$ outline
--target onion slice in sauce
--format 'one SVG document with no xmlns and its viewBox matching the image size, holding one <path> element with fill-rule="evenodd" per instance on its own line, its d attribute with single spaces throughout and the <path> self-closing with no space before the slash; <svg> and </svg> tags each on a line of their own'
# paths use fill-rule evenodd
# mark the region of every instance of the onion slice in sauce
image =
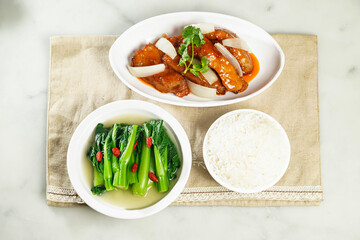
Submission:
<svg viewBox="0 0 360 240">
<path fill-rule="evenodd" d="M 209 83 L 210 85 L 217 81 L 218 79 L 218 77 L 215 72 L 211 69 L 210 68 L 207 72 L 203 73 L 201 73 L 204 77 Z"/>
<path fill-rule="evenodd" d="M 195 24 L 191 25 L 197 28 L 200 28 L 202 34 L 205 34 L 210 33 L 215 31 L 215 26 L 213 24 L 207 23 L 200 23 L 199 24 Z"/>
<path fill-rule="evenodd" d="M 192 93 L 197 96 L 199 97 L 206 98 L 214 98 L 217 96 L 216 93 L 216 89 L 212 88 L 205 87 L 194 83 L 188 80 L 187 81 L 187 82 L 191 92 Z"/>
<path fill-rule="evenodd" d="M 164 71 L 165 69 L 165 64 L 158 64 L 156 65 L 147 66 L 141 67 L 128 67 L 131 74 L 136 77 L 146 77 L 160 73 Z"/>
<path fill-rule="evenodd" d="M 222 40 L 222 44 L 227 47 L 230 47 L 244 50 L 250 52 L 251 52 L 251 50 L 246 41 L 240 38 L 228 38 L 230 39 L 226 39 Z"/>
<path fill-rule="evenodd" d="M 216 73 L 210 68 L 204 73 L 199 73 L 202 74 L 205 79 L 207 80 L 210 85 L 217 81 L 218 79 L 218 77 Z M 194 58 L 193 60 L 193 64 L 201 64 L 201 62 L 197 59 Z"/>
<path fill-rule="evenodd" d="M 173 59 L 177 56 L 177 54 L 176 50 L 169 40 L 168 40 L 165 38 L 161 38 L 156 42 L 155 46 L 163 52 L 168 55 Z"/>
<path fill-rule="evenodd" d="M 243 73 L 239 63 L 237 60 L 223 45 L 219 43 L 215 43 L 214 45 L 220 52 L 234 67 L 240 76 L 241 78 L 243 75 Z"/>
</svg>

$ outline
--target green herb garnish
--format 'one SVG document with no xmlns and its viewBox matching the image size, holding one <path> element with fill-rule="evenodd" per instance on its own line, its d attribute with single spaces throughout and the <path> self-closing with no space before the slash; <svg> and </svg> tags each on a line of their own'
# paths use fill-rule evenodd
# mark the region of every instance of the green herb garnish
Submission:
<svg viewBox="0 0 360 240">
<path fill-rule="evenodd" d="M 209 61 L 204 55 L 201 59 L 201 63 L 199 64 L 193 64 L 193 66 L 190 70 L 190 72 L 197 76 L 199 76 L 199 72 L 202 73 L 204 73 L 208 71 L 209 69 Z"/>
<path fill-rule="evenodd" d="M 185 66 L 184 74 L 188 71 L 189 71 L 194 74 L 194 75 L 199 76 L 199 72 L 203 73 L 207 71 L 209 69 L 208 64 L 209 62 L 205 56 L 203 56 L 201 60 L 201 64 L 193 64 L 194 56 L 194 46 L 195 44 L 198 48 L 206 42 L 203 40 L 204 36 L 201 32 L 200 28 L 197 28 L 193 26 L 187 26 L 187 27 L 183 29 L 182 34 L 184 43 L 179 46 L 178 52 L 182 57 L 179 62 L 180 67 L 181 66 Z M 191 46 L 191 57 L 188 53 L 187 49 L 190 44 Z"/>
</svg>

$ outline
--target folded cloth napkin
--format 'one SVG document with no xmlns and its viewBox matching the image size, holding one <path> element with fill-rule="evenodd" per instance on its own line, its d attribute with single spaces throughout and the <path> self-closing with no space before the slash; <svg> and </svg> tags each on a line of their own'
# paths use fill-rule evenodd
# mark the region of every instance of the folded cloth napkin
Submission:
<svg viewBox="0 0 360 240">
<path fill-rule="evenodd" d="M 129 89 L 114 75 L 108 60 L 108 51 L 118 36 L 60 36 L 51 38 L 51 52 L 48 103 L 47 148 L 47 183 L 46 196 L 48 204 L 54 206 L 72 206 L 84 203 L 74 190 L 69 179 L 66 166 L 66 153 L 71 136 L 78 125 L 90 112 L 103 105 L 116 100 L 125 99 L 137 99 L 153 102 L 173 114 L 182 125 L 187 133 L 192 147 L 193 163 L 190 177 L 184 190 L 173 204 L 191 206 L 195 205 L 260 206 L 317 205 L 323 200 L 323 192 L 321 184 L 319 130 L 317 47 L 317 37 L 310 35 L 280 34 L 273 34 L 274 39 L 279 43 L 285 54 L 286 62 L 282 74 L 271 87 L 252 99 L 239 103 L 226 106 L 206 108 L 195 108 L 174 106 L 153 101 L 139 95 Z M 243 108 L 256 109 L 264 112 L 274 117 L 285 128 L 291 143 L 291 159 L 289 167 L 283 177 L 274 187 L 259 193 L 247 194 L 235 193 L 217 184 L 209 174 L 204 164 L 202 154 L 202 144 L 206 131 L 215 120 L 223 114 L 233 110 Z"/>
</svg>

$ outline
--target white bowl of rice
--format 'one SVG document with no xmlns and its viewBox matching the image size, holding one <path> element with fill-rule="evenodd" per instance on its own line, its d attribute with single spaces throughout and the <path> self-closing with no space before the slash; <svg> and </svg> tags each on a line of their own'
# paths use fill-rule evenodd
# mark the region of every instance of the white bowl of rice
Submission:
<svg viewBox="0 0 360 240">
<path fill-rule="evenodd" d="M 248 109 L 242 109 L 233 111 L 223 115 L 214 122 L 209 129 L 204 139 L 203 150 L 204 161 L 207 168 L 212 177 L 220 184 L 233 191 L 243 193 L 253 193 L 260 192 L 269 188 L 276 184 L 282 177 L 285 173 L 288 167 L 290 159 L 290 143 L 287 134 L 280 124 L 272 117 L 260 111 Z"/>
</svg>

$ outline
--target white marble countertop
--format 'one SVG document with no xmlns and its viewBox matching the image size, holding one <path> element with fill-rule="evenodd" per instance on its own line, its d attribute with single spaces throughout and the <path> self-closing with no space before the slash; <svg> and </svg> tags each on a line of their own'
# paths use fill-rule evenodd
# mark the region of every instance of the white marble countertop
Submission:
<svg viewBox="0 0 360 240">
<path fill-rule="evenodd" d="M 173 1 L 166 0 L 118 1 L 111 0 L 45 1 L 38 0 L 30 1 L 0 0 L 0 127 L 1 178 L 0 195 L 0 239 L 188 239 L 228 239 L 233 236 L 248 239 L 360 239 L 360 186 L 360 125 L 357 119 L 360 115 L 360 0 L 328 1 L 265 1 L 216 0 L 198 1 L 193 0 Z M 119 34 L 138 21 L 163 13 L 192 10 L 218 12 L 232 15 L 251 21 L 271 33 L 301 33 L 318 35 L 319 53 L 319 84 L 322 173 L 325 200 L 319 207 L 271 207 L 267 208 L 235 207 L 170 207 L 155 215 L 144 219 L 127 221 L 114 219 L 101 215 L 87 207 L 60 208 L 47 206 L 45 199 L 45 165 L 46 119 L 49 56 L 49 37 L 55 35 L 90 35 Z"/>
</svg>

